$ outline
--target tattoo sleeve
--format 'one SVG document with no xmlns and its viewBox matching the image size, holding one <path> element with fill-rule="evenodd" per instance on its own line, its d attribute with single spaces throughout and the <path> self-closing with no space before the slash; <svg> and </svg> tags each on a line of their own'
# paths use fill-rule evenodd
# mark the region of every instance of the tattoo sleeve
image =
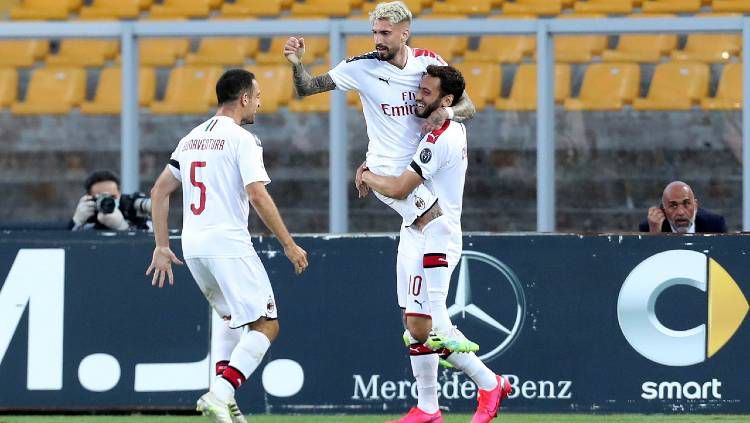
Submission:
<svg viewBox="0 0 750 423">
<path fill-rule="evenodd" d="M 452 120 L 458 122 L 464 122 L 469 120 L 473 118 L 476 112 L 475 106 L 469 97 L 467 92 L 465 90 L 464 93 L 459 101 L 456 105 L 452 106 L 454 112 L 454 116 Z"/>
<path fill-rule="evenodd" d="M 296 91 L 299 96 L 306 96 L 332 90 L 336 88 L 336 85 L 328 73 L 313 78 L 307 71 L 301 63 L 293 65 L 293 81 Z"/>
</svg>

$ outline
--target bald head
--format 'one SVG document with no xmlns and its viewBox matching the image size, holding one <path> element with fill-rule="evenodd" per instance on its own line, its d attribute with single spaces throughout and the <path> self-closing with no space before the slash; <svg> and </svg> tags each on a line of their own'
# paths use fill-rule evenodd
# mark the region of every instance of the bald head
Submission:
<svg viewBox="0 0 750 423">
<path fill-rule="evenodd" d="M 679 181 L 674 181 L 667 185 L 662 196 L 662 205 L 666 219 L 667 219 L 676 232 L 685 233 L 693 223 L 698 206 L 698 203 L 690 186 L 683 182 Z"/>
</svg>

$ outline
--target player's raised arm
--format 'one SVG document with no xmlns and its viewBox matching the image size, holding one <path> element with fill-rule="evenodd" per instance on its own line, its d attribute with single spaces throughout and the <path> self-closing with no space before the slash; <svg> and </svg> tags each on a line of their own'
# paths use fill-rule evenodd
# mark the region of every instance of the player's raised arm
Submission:
<svg viewBox="0 0 750 423">
<path fill-rule="evenodd" d="M 315 77 L 312 76 L 304 67 L 301 60 L 305 50 L 304 38 L 290 37 L 285 44 L 283 52 L 288 61 L 292 64 L 293 72 L 293 81 L 296 91 L 299 96 L 306 96 L 335 89 L 336 85 L 328 73 Z"/>
<path fill-rule="evenodd" d="M 181 265 L 183 264 L 169 248 L 168 225 L 169 203 L 170 195 L 180 187 L 180 182 L 172 173 L 168 168 L 165 168 L 155 183 L 151 191 L 152 217 L 156 246 L 154 250 L 151 263 L 146 272 L 147 276 L 153 271 L 152 287 L 158 285 L 159 289 L 164 286 L 165 276 L 167 277 L 170 285 L 173 285 L 174 281 L 171 265 L 173 263 Z"/>
</svg>

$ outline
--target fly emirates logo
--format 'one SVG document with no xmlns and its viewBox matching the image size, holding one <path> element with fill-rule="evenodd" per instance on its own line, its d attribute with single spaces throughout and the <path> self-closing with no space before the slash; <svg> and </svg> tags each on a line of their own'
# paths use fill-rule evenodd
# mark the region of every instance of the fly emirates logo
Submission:
<svg viewBox="0 0 750 423">
<path fill-rule="evenodd" d="M 393 105 L 386 103 L 381 103 L 380 107 L 384 115 L 391 117 L 407 116 L 416 114 L 416 103 L 415 105 L 416 95 L 414 92 L 401 92 L 401 98 L 404 103 L 403 105 Z"/>
</svg>

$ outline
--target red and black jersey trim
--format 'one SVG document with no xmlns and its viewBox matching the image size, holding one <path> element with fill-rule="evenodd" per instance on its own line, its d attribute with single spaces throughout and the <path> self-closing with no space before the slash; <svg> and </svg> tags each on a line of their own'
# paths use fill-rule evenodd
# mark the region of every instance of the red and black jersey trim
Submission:
<svg viewBox="0 0 750 423">
<path fill-rule="evenodd" d="M 180 165 L 178 161 L 173 159 L 170 159 L 168 163 L 170 165 L 174 167 L 179 170 L 180 169 Z"/>
<path fill-rule="evenodd" d="M 421 167 L 414 161 L 413 160 L 410 164 L 411 168 L 424 180 L 425 179 L 423 175 Z"/>
<path fill-rule="evenodd" d="M 450 124 L 451 120 L 445 120 L 443 124 L 440 128 L 434 130 L 427 135 L 427 137 L 426 141 L 429 143 L 435 144 L 440 136 L 445 132 Z"/>
<path fill-rule="evenodd" d="M 425 269 L 430 268 L 444 267 L 448 267 L 447 257 L 445 253 L 428 253 L 424 254 L 423 261 L 423 266 Z"/>
<path fill-rule="evenodd" d="M 365 53 L 358 56 L 356 56 L 350 57 L 346 59 L 346 63 L 348 63 L 359 60 L 368 59 L 374 59 L 381 60 L 380 55 L 376 52 L 378 51 L 370 51 L 372 52 Z"/>
</svg>

